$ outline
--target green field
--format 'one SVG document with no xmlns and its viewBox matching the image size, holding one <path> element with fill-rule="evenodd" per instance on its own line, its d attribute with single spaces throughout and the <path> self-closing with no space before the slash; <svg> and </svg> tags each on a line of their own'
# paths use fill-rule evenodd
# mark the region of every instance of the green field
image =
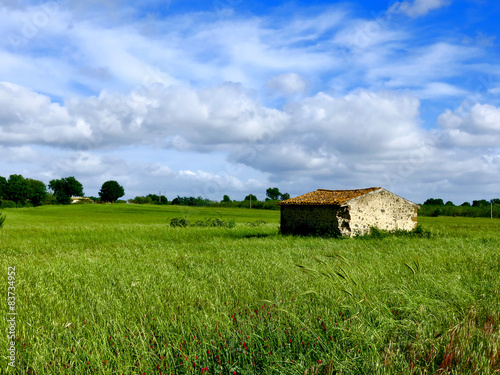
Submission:
<svg viewBox="0 0 500 375">
<path fill-rule="evenodd" d="M 279 212 L 260 210 L 137 205 L 77 205 L 68 207 L 45 206 L 34 208 L 3 210 L 7 217 L 0 234 L 3 301 L 0 305 L 5 325 L 1 340 L 0 372 L 15 374 L 398 374 L 419 374 L 452 373 L 491 374 L 500 372 L 500 220 L 455 218 L 420 218 L 419 223 L 432 234 L 430 238 L 392 237 L 377 239 L 336 239 L 284 236 L 278 234 Z M 191 222 L 211 217 L 237 221 L 235 228 L 199 227 L 173 228 L 167 223 L 171 217 L 188 217 Z M 11 318 L 7 296 L 8 286 L 15 287 L 15 368 L 10 367 L 7 319 Z M 8 267 L 15 267 L 15 282 L 8 284 Z"/>
</svg>

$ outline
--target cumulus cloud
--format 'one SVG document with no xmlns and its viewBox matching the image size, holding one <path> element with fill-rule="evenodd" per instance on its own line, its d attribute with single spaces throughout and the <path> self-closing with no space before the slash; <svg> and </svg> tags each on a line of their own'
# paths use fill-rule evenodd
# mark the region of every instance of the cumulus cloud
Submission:
<svg viewBox="0 0 500 375">
<path fill-rule="evenodd" d="M 306 88 L 306 82 L 303 77 L 298 74 L 294 73 L 285 73 L 278 76 L 271 78 L 267 83 L 267 87 L 275 93 L 286 96 L 290 96 L 296 94 L 304 93 Z"/>
<path fill-rule="evenodd" d="M 451 4 L 451 0 L 413 0 L 411 3 L 410 0 L 405 0 L 401 2 L 397 1 L 391 6 L 390 11 L 394 13 L 401 12 L 411 17 L 418 17 L 423 16 L 433 10 L 441 8 L 447 6 Z"/>
<path fill-rule="evenodd" d="M 452 146 L 467 147 L 493 147 L 498 148 L 500 144 L 500 108 L 490 105 L 477 103 L 467 111 L 462 107 L 454 111 L 447 110 L 438 117 L 438 125 L 443 128 L 446 139 Z"/>
<path fill-rule="evenodd" d="M 284 128 L 289 117 L 281 111 L 263 106 L 254 99 L 247 95 L 241 85 L 229 84 L 202 90 L 197 90 L 186 87 L 174 87 L 154 86 L 126 95 L 116 93 L 102 92 L 99 97 L 94 97 L 69 100 L 65 107 L 51 101 L 49 97 L 11 83 L 0 83 L 0 144 L 38 144 L 89 150 L 133 144 L 145 144 L 183 149 L 199 149 L 205 151 L 226 145 L 256 142 Z"/>
</svg>

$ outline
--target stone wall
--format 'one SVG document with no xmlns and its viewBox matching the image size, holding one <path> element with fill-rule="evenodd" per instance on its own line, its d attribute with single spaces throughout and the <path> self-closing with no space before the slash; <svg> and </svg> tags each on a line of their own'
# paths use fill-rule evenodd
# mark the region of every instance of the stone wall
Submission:
<svg viewBox="0 0 500 375">
<path fill-rule="evenodd" d="M 343 229 L 345 230 L 349 222 L 349 215 L 347 208 L 343 208 L 336 206 L 314 205 L 281 205 L 281 233 L 286 234 L 325 234 L 340 235 Z"/>
<path fill-rule="evenodd" d="M 350 214 L 350 220 L 351 236 L 358 234 L 365 234 L 369 231 L 370 227 L 376 227 L 383 230 L 413 230 L 417 225 L 417 218 L 418 206 L 384 189 L 381 189 L 352 200 L 348 202 Z"/>
</svg>

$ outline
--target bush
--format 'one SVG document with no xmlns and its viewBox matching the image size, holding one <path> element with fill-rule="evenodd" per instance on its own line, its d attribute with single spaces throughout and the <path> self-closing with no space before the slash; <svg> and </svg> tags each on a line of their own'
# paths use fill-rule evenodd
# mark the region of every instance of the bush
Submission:
<svg viewBox="0 0 500 375">
<path fill-rule="evenodd" d="M 10 200 L 2 200 L 0 206 L 0 208 L 16 208 L 17 206 L 15 202 Z"/>
<path fill-rule="evenodd" d="M 423 229 L 419 224 L 415 229 L 409 231 L 407 230 L 395 230 L 389 231 L 380 229 L 376 227 L 371 227 L 369 233 L 365 235 L 359 235 L 355 238 L 368 239 L 380 239 L 388 237 L 402 237 L 425 238 L 431 238 L 431 232 Z"/>
<path fill-rule="evenodd" d="M 170 221 L 170 226 L 175 227 L 185 227 L 189 226 L 189 220 L 186 218 L 171 218 Z"/>
<path fill-rule="evenodd" d="M 2 228 L 6 218 L 6 216 L 0 213 L 0 228 Z"/>
<path fill-rule="evenodd" d="M 231 220 L 225 221 L 219 218 L 206 218 L 206 219 L 202 221 L 202 220 L 197 221 L 194 225 L 196 226 L 205 227 L 221 227 L 232 228 L 236 225 L 235 220 Z"/>
<path fill-rule="evenodd" d="M 253 227 L 257 227 L 262 225 L 267 224 L 267 222 L 261 219 L 258 220 L 254 222 L 247 222 L 246 224 L 249 226 Z"/>
</svg>

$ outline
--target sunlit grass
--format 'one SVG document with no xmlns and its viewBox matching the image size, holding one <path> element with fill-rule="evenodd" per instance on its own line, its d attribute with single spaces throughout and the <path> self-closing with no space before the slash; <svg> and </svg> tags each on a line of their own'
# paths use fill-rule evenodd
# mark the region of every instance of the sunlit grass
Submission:
<svg viewBox="0 0 500 375">
<path fill-rule="evenodd" d="M 182 374 L 187 373 L 236 374 L 371 373 L 435 373 L 439 371 L 489 374 L 500 370 L 500 278 L 500 224 L 499 220 L 450 218 L 423 218 L 418 222 L 433 235 L 429 238 L 390 237 L 379 239 L 331 239 L 283 236 L 278 235 L 279 212 L 258 210 L 119 205 L 84 205 L 80 206 L 4 210 L 8 217 L 0 233 L 3 290 L 7 290 L 7 267 L 16 266 L 17 350 L 16 369 L 9 369 L 5 357 L 0 358 L 1 368 L 11 373 L 62 374 Z M 234 228 L 189 227 L 176 229 L 168 224 L 172 217 L 188 217 L 192 222 L 211 217 L 237 221 Z M 2 335 L 0 345 L 7 349 L 6 335 Z M 1 305 L 2 313 L 7 314 L 7 302 Z"/>
</svg>

